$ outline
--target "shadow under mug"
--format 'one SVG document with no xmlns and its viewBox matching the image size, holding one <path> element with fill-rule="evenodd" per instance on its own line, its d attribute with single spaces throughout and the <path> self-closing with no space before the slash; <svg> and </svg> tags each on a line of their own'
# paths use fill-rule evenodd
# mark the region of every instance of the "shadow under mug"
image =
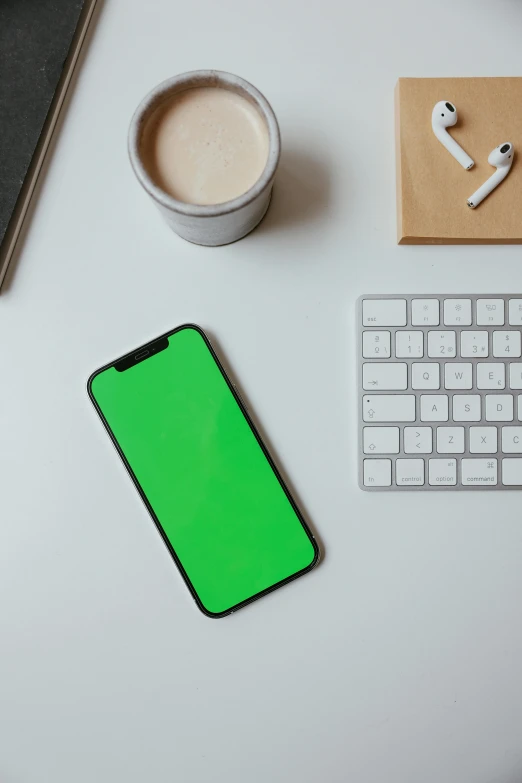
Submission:
<svg viewBox="0 0 522 783">
<path fill-rule="evenodd" d="M 251 84 L 242 78 L 225 72 L 212 70 L 198 70 L 177 75 L 161 83 L 148 94 L 138 107 L 132 119 L 129 131 L 128 146 L 131 164 L 140 183 L 151 197 L 172 229 L 183 238 L 198 245 L 215 246 L 227 244 L 240 239 L 252 231 L 262 220 L 269 206 L 273 183 L 279 160 L 281 147 L 279 126 L 272 108 L 264 96 Z M 197 205 L 179 201 L 158 186 L 147 171 L 141 152 L 142 141 L 147 122 L 155 110 L 178 93 L 197 87 L 214 87 L 223 88 L 237 93 L 254 105 L 267 125 L 269 144 L 267 162 L 261 175 L 251 188 L 236 198 L 222 203 L 209 205 Z"/>
</svg>

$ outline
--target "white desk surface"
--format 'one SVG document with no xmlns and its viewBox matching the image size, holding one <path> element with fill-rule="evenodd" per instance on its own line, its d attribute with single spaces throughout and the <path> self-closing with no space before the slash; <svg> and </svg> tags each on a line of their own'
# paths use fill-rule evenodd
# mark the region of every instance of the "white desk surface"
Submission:
<svg viewBox="0 0 522 783">
<path fill-rule="evenodd" d="M 512 0 L 354 2 L 350 0 L 295 0 L 174 2 L 170 0 L 105 0 L 70 102 L 21 255 L 0 305 L 0 775 L 1 783 L 316 783 L 518 783 L 522 778 L 522 493 L 362 493 L 357 486 L 354 302 L 362 292 L 522 292 L 521 247 L 397 247 L 395 241 L 393 89 L 398 76 L 519 75 L 522 3 Z M 316 571 L 224 620 L 212 621 L 197 610 L 93 410 L 85 392 L 86 377 L 101 364 L 186 320 L 198 322 L 215 337 L 325 548 L 325 560 Z M 261 228 L 238 244 L 213 250 L 188 245 L 170 232 L 136 182 L 126 157 L 126 131 L 132 111 L 150 87 L 173 73 L 212 66 L 241 74 L 260 88 L 272 102 L 281 124 L 285 148 L 272 207 Z"/>
</svg>

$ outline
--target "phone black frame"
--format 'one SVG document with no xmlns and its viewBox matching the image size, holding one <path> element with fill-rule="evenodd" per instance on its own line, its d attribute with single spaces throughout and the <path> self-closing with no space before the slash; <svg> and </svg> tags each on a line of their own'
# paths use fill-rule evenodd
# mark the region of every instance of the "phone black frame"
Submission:
<svg viewBox="0 0 522 783">
<path fill-rule="evenodd" d="M 183 324 L 136 348 L 93 372 L 87 381 L 87 391 L 94 406 L 131 479 L 199 609 L 207 616 L 213 618 L 225 617 L 307 573 L 317 565 L 320 555 L 319 547 L 315 538 L 285 483 L 233 383 L 227 374 L 203 329 L 195 324 Z M 314 557 L 309 565 L 273 585 L 224 611 L 218 613 L 209 611 L 202 602 L 167 536 L 146 495 L 117 441 L 92 392 L 92 382 L 96 376 L 113 367 L 123 371 L 147 359 L 168 347 L 168 338 L 184 329 L 192 329 L 202 337 L 204 342 L 249 426 L 313 547 Z"/>
</svg>

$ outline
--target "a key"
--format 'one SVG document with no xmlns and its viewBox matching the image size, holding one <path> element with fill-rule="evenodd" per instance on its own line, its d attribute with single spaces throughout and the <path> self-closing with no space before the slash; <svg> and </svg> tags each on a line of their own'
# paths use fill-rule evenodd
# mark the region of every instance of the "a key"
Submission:
<svg viewBox="0 0 522 783">
<path fill-rule="evenodd" d="M 389 363 L 365 363 L 363 366 L 363 389 L 368 390 L 406 390 L 408 385 L 407 380 L 407 363 L 400 363 L 391 362 Z"/>
<path fill-rule="evenodd" d="M 420 421 L 448 421 L 448 395 L 421 395 L 420 399 L 421 405 L 421 410 Z"/>
<path fill-rule="evenodd" d="M 466 330 L 461 332 L 461 358 L 487 358 L 489 354 L 488 345 L 488 331 L 478 331 Z"/>
<path fill-rule="evenodd" d="M 443 307 L 444 315 L 444 325 L 450 326 L 451 325 L 468 326 L 472 324 L 471 299 L 445 299 Z"/>
<path fill-rule="evenodd" d="M 429 484 L 433 486 L 456 485 L 456 459 L 443 459 L 429 459 Z"/>
<path fill-rule="evenodd" d="M 396 468 L 396 484 L 400 486 L 407 486 L 424 485 L 424 459 L 401 459 L 396 460 L 395 466 Z"/>
<path fill-rule="evenodd" d="M 497 427 L 482 427 L 472 426 L 469 430 L 469 449 L 470 453 L 486 453 L 493 454 L 497 452 L 498 448 Z"/>
<path fill-rule="evenodd" d="M 505 389 L 505 364 L 500 362 L 498 363 L 478 363 L 476 368 L 477 376 L 477 389 Z"/>
<path fill-rule="evenodd" d="M 390 341 L 390 331 L 365 331 L 363 334 L 363 358 L 379 358 L 386 359 L 391 357 Z"/>
<path fill-rule="evenodd" d="M 518 426 L 502 427 L 502 451 L 506 453 L 522 453 L 522 427 Z"/>
<path fill-rule="evenodd" d="M 445 388 L 450 390 L 461 389 L 472 389 L 472 363 L 456 363 L 445 363 Z"/>
<path fill-rule="evenodd" d="M 364 454 L 395 454 L 399 453 L 399 427 L 379 427 L 365 427 L 363 432 Z"/>
<path fill-rule="evenodd" d="M 522 421 L 522 395 L 518 395 L 517 398 L 517 415 L 519 420 Z"/>
<path fill-rule="evenodd" d="M 453 420 L 457 422 L 473 421 L 477 422 L 481 420 L 481 399 L 479 395 L 453 395 L 452 400 Z"/>
<path fill-rule="evenodd" d="M 508 308 L 509 312 L 509 324 L 512 326 L 522 326 L 522 299 L 510 299 Z"/>
<path fill-rule="evenodd" d="M 423 332 L 419 331 L 397 331 L 395 335 L 395 354 L 397 358 L 422 358 L 424 353 L 423 338 Z"/>
<path fill-rule="evenodd" d="M 411 303 L 411 318 L 413 326 L 438 326 L 440 322 L 439 305 L 438 299 L 414 299 Z"/>
<path fill-rule="evenodd" d="M 517 390 L 522 389 L 522 363 L 511 363 L 509 366 L 509 384 L 511 389 Z"/>
<path fill-rule="evenodd" d="M 433 449 L 432 442 L 432 427 L 404 427 L 404 452 L 408 454 L 431 454 Z"/>
<path fill-rule="evenodd" d="M 513 421 L 513 395 L 486 395 L 486 421 Z"/>
<path fill-rule="evenodd" d="M 412 389 L 418 390 L 421 389 L 440 389 L 440 365 L 437 363 L 418 363 L 414 362 L 412 365 Z"/>
<path fill-rule="evenodd" d="M 505 321 L 504 312 L 504 299 L 478 299 L 476 303 L 476 319 L 477 325 L 504 325 Z"/>
<path fill-rule="evenodd" d="M 493 332 L 493 346 L 492 348 L 493 356 L 497 358 L 519 358 L 521 355 L 521 336 L 520 331 L 497 330 Z"/>
<path fill-rule="evenodd" d="M 441 454 L 452 453 L 464 453 L 464 427 L 437 427 L 437 452 Z"/>
<path fill-rule="evenodd" d="M 382 487 L 391 486 L 391 459 L 365 459 L 363 468 L 364 480 L 364 485 L 371 487 Z"/>
<path fill-rule="evenodd" d="M 456 355 L 456 333 L 453 331 L 428 331 L 428 356 L 431 358 L 454 358 Z"/>
<path fill-rule="evenodd" d="M 502 460 L 502 484 L 506 486 L 515 486 L 522 485 L 522 458 L 510 458 Z"/>
<path fill-rule="evenodd" d="M 397 395 L 368 395 L 363 397 L 363 420 L 366 422 L 408 422 L 415 421 L 415 395 Z"/>
<path fill-rule="evenodd" d="M 492 458 L 486 459 L 461 459 L 461 481 L 464 486 L 484 486 L 497 484 L 497 459 Z"/>
<path fill-rule="evenodd" d="M 406 315 L 406 299 L 365 299 L 362 306 L 363 318 L 363 325 L 367 327 L 392 326 L 406 326 L 407 322 Z"/>
</svg>

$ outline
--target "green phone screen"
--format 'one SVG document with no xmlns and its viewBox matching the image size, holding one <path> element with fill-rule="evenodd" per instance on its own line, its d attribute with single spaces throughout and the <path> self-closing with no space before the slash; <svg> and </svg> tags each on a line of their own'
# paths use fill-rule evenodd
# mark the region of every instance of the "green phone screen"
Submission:
<svg viewBox="0 0 522 783">
<path fill-rule="evenodd" d="M 186 325 L 94 373 L 89 382 L 89 392 L 134 481 L 201 609 L 211 615 L 222 615 L 314 567 L 318 557 L 318 548 L 275 468 L 201 329 Z"/>
</svg>

